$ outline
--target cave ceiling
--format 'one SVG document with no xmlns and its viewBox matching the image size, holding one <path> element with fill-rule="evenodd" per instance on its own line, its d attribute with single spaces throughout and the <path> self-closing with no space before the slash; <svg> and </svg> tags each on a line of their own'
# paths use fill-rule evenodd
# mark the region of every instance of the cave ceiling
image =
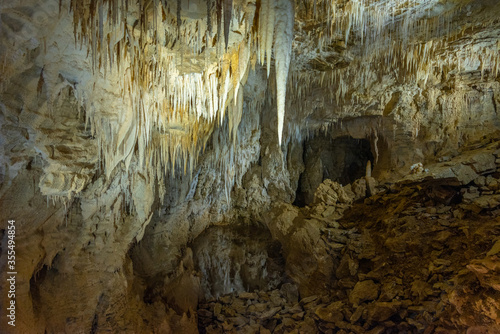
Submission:
<svg viewBox="0 0 500 334">
<path fill-rule="evenodd" d="M 126 203 L 133 202 L 131 186 L 139 176 L 150 183 L 156 181 L 160 200 L 166 194 L 163 177 L 177 172 L 192 175 L 201 153 L 208 146 L 227 145 L 225 159 L 217 154 L 213 163 L 223 165 L 223 176 L 230 184 L 242 177 L 234 154 L 243 113 L 270 105 L 277 117 L 272 119 L 278 146 L 310 132 L 328 128 L 339 121 L 364 116 L 389 116 L 416 137 L 421 126 L 436 115 L 453 124 L 468 103 L 470 87 L 493 90 L 497 85 L 500 68 L 498 7 L 496 1 L 452 0 L 364 1 L 360 0 L 270 1 L 221 0 L 189 1 L 125 0 L 45 1 L 39 2 L 24 0 L 1 4 L 2 75 L 0 80 L 3 123 L 23 129 L 4 133 L 3 178 L 10 181 L 29 157 L 42 159 L 44 172 L 39 182 L 42 193 L 55 201 L 70 202 L 101 173 L 109 179 L 118 169 L 126 172 L 128 181 L 122 184 Z M 407 104 L 426 105 L 426 112 L 405 112 Z M 22 143 L 12 141 L 17 135 Z"/>
</svg>

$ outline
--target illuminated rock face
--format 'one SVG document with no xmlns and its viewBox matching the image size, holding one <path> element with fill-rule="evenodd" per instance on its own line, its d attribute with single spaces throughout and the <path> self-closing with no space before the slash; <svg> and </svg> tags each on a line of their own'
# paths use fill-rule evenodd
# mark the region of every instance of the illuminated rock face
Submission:
<svg viewBox="0 0 500 334">
<path fill-rule="evenodd" d="M 44 1 L 20 0 L 0 3 L 0 205 L 3 230 L 8 218 L 17 222 L 19 332 L 159 331 L 186 332 L 197 329 L 192 312 L 183 318 L 175 313 L 196 301 L 196 293 L 185 300 L 158 296 L 177 296 L 180 290 L 197 290 L 199 261 L 189 247 L 212 224 L 258 222 L 278 234 L 267 218 L 276 204 L 289 205 L 295 201 L 297 189 L 308 186 L 309 204 L 317 186 L 335 169 L 330 158 L 319 166 L 316 160 L 336 149 L 308 148 L 318 133 L 331 142 L 340 137 L 362 140 L 378 183 L 393 182 L 407 175 L 413 164 L 452 160 L 469 146 L 479 146 L 498 139 L 500 94 L 500 11 L 495 1 L 396 1 L 346 0 L 296 1 L 194 0 L 188 1 L 128 0 Z M 326 266 L 325 249 L 307 250 L 324 267 L 317 271 L 297 265 L 302 253 L 289 251 L 287 277 L 297 280 L 310 270 L 316 273 L 305 292 L 335 270 Z M 375 179 L 365 177 L 350 185 L 355 197 L 373 193 Z M 462 181 L 477 178 L 476 168 L 461 164 L 449 175 Z M 291 237 L 273 235 L 285 249 L 295 240 Z M 304 229 L 310 237 L 313 227 Z M 205 255 L 205 268 L 211 268 Z"/>
</svg>

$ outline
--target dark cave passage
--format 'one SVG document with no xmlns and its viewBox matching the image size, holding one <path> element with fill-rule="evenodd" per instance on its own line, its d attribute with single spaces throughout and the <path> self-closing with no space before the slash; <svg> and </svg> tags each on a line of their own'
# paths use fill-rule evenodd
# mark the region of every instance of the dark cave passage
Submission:
<svg viewBox="0 0 500 334">
<path fill-rule="evenodd" d="M 333 139 L 326 135 L 322 134 L 304 142 L 304 147 L 303 160 L 305 164 L 305 170 L 300 176 L 294 205 L 301 207 L 312 203 L 314 197 L 314 193 L 319 184 L 326 179 L 330 179 L 343 185 L 349 184 L 366 175 L 366 166 L 368 161 L 373 162 L 374 158 L 371 149 L 370 142 L 366 139 L 358 139 L 348 136 L 344 136 Z"/>
<path fill-rule="evenodd" d="M 272 240 L 272 236 L 267 228 L 259 224 L 244 224 L 240 223 L 226 226 L 214 226 L 209 228 L 193 241 L 193 258 L 196 270 L 201 273 L 201 293 L 206 299 L 215 298 L 228 293 L 259 290 L 272 290 L 279 286 L 284 278 L 284 268 L 285 262 L 281 250 L 281 246 L 278 241 Z"/>
</svg>

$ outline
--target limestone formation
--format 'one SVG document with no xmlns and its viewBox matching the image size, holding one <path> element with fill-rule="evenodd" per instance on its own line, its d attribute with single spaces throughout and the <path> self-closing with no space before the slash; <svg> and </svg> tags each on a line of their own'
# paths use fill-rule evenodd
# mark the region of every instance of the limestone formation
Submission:
<svg viewBox="0 0 500 334">
<path fill-rule="evenodd" d="M 498 224 L 500 217 L 500 8 L 496 0 L 299 0 L 197 0 L 183 1 L 135 0 L 17 0 L 0 1 L 0 329 L 8 333 L 477 333 L 500 333 L 500 233 Z"/>
</svg>

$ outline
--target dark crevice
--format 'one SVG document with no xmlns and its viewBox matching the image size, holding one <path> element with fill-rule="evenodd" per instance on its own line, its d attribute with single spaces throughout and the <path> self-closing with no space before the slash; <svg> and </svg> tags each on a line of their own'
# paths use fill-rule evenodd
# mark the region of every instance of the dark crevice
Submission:
<svg viewBox="0 0 500 334">
<path fill-rule="evenodd" d="M 48 267 L 45 265 L 43 265 L 40 270 L 35 272 L 30 279 L 30 293 L 32 301 L 34 314 L 38 317 L 41 315 L 42 307 L 40 292 L 41 287 L 41 283 L 44 281 L 48 271 Z"/>
<path fill-rule="evenodd" d="M 344 136 L 333 139 L 326 135 L 319 135 L 304 142 L 303 159 L 305 163 L 305 171 L 300 175 L 295 200 L 293 204 L 300 207 L 311 204 L 313 200 L 315 189 L 326 179 L 330 179 L 343 185 L 349 184 L 366 175 L 366 166 L 369 160 L 373 166 L 374 157 L 371 151 L 371 145 L 369 140 L 365 139 L 358 139 L 348 136 Z"/>
<path fill-rule="evenodd" d="M 90 333 L 93 334 L 97 333 L 98 327 L 98 317 L 97 312 L 94 316 L 92 323 L 91 329 Z"/>
</svg>

